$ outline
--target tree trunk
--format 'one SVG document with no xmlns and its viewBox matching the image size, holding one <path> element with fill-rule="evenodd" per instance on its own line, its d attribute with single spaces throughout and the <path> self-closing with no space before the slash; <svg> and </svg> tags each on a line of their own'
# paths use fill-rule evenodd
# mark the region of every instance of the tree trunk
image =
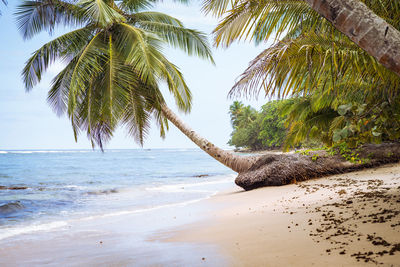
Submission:
<svg viewBox="0 0 400 267">
<path fill-rule="evenodd" d="M 212 157 L 223 164 L 236 172 L 240 173 L 248 170 L 256 161 L 259 157 L 249 156 L 239 156 L 219 148 L 204 138 L 199 135 L 182 121 L 178 118 L 176 114 L 165 105 L 163 105 L 162 108 L 163 115 L 179 129 L 183 133 L 198 146 L 204 151 Z"/>
<path fill-rule="evenodd" d="M 382 65 L 400 75 L 400 33 L 399 31 L 373 12 L 364 4 L 359 0 L 306 0 L 314 10 L 331 22 L 337 29 L 346 35 L 359 46 L 379 61 Z"/>
<path fill-rule="evenodd" d="M 246 190 L 251 190 L 259 187 L 272 186 L 279 186 L 320 177 L 329 175 L 349 172 L 378 166 L 389 163 L 400 162 L 400 142 L 396 143 L 385 143 L 377 145 L 369 144 L 363 146 L 357 150 L 359 159 L 357 163 L 352 163 L 346 160 L 339 154 L 331 155 L 325 151 L 313 151 L 304 155 L 306 153 L 279 154 L 268 154 L 262 157 L 248 170 L 239 174 L 234 183 Z"/>
</svg>

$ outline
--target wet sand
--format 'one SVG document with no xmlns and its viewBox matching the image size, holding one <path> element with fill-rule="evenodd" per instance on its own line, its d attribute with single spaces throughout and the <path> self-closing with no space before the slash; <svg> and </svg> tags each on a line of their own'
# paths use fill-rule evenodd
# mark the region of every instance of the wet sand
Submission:
<svg viewBox="0 0 400 267">
<path fill-rule="evenodd" d="M 184 206 L 176 206 L 159 209 L 146 213 L 119 214 L 115 216 L 94 218 L 69 222 L 66 226 L 48 231 L 40 231 L 6 239 L 0 241 L 0 266 L 219 266 L 363 266 L 367 265 L 400 266 L 400 164 L 375 169 L 318 179 L 281 187 L 271 187 L 245 192 L 232 184 L 233 189 L 204 200 Z"/>
<path fill-rule="evenodd" d="M 177 229 L 171 232 L 172 237 L 164 240 L 171 243 L 188 242 L 217 245 L 228 260 L 227 266 L 363 266 L 367 265 L 400 266 L 400 164 L 352 173 L 332 176 L 281 187 L 263 188 L 247 192 L 237 189 L 222 193 L 206 201 L 209 207 L 213 207 L 205 220 L 187 226 L 182 230 Z M 212 260 L 213 255 L 202 255 L 205 261 Z"/>
<path fill-rule="evenodd" d="M 169 243 L 161 242 L 161 238 L 156 239 L 152 236 L 169 237 L 168 230 L 179 228 L 186 224 L 190 224 L 204 217 L 205 206 L 201 201 L 186 206 L 180 205 L 157 209 L 149 212 L 120 214 L 119 215 L 90 218 L 69 221 L 66 226 L 46 231 L 39 231 L 0 240 L 0 266 L 77 266 L 204 266 L 200 254 L 212 255 L 207 263 L 213 266 L 226 266 L 226 261 L 214 244 L 182 243 Z"/>
</svg>

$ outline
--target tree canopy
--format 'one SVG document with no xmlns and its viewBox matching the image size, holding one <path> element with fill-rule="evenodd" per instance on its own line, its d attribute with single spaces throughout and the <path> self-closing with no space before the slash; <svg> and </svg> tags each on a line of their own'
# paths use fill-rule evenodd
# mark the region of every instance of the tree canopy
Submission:
<svg viewBox="0 0 400 267">
<path fill-rule="evenodd" d="M 345 141 L 355 145 L 365 142 L 381 142 L 387 140 L 397 140 L 400 136 L 400 114 L 398 109 L 400 98 L 400 77 L 377 62 L 375 58 L 360 48 L 351 40 L 339 31 L 329 22 L 313 10 L 306 1 L 299 0 L 289 1 L 267 0 L 263 1 L 243 0 L 231 2 L 210 0 L 205 2 L 204 10 L 222 17 L 221 22 L 214 30 L 215 46 L 229 46 L 232 42 L 247 39 L 261 44 L 275 35 L 275 43 L 250 62 L 249 66 L 239 78 L 229 93 L 230 97 L 257 96 L 263 91 L 267 97 L 292 98 L 294 102 L 283 111 L 287 116 L 289 131 L 285 147 L 294 146 L 305 140 L 318 138 L 328 145 Z M 395 1 L 370 0 L 372 1 L 363 1 L 368 7 L 398 30 L 400 30 L 400 5 Z"/>
<path fill-rule="evenodd" d="M 281 147 L 285 138 L 287 130 L 285 126 L 285 116 L 280 116 L 279 114 L 282 107 L 287 104 L 287 101 L 271 101 L 262 106 L 260 113 L 250 106 L 244 106 L 240 101 L 235 101 L 230 107 L 231 122 L 234 129 L 228 144 L 236 147 L 237 148 L 249 148 L 253 150 L 270 149 Z"/>
<path fill-rule="evenodd" d="M 118 125 L 124 125 L 137 142 L 141 144 L 148 133 L 151 117 L 155 118 L 163 137 L 167 128 L 167 121 L 161 111 L 161 107 L 165 102 L 159 86 L 164 83 L 174 97 L 179 109 L 185 112 L 191 111 L 191 94 L 179 68 L 169 61 L 163 53 L 163 47 L 168 46 L 180 49 L 189 54 L 213 61 L 206 35 L 193 29 L 185 28 L 181 21 L 163 13 L 150 11 L 156 0 L 123 0 L 119 1 L 105 0 L 39 0 L 37 1 L 23 1 L 19 4 L 15 13 L 19 29 L 24 39 L 29 39 L 43 31 L 53 33 L 56 26 L 68 26 L 74 30 L 53 39 L 37 50 L 27 62 L 22 74 L 26 89 L 30 90 L 41 81 L 43 73 L 57 60 L 62 61 L 66 66 L 54 79 L 48 95 L 48 101 L 58 115 L 68 114 L 76 139 L 80 132 L 85 132 L 93 145 L 101 146 L 111 138 Z"/>
</svg>

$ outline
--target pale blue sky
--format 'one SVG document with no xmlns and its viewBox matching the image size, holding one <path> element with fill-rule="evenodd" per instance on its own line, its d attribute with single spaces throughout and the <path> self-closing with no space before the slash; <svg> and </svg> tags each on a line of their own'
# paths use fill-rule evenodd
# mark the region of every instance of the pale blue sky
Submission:
<svg viewBox="0 0 400 267">
<path fill-rule="evenodd" d="M 1 31 L 0 54 L 0 149 L 63 149 L 92 148 L 84 135 L 80 136 L 78 143 L 75 143 L 70 123 L 66 117 L 57 117 L 48 105 L 46 99 L 50 81 L 61 68 L 62 64 L 56 64 L 49 71 L 41 83 L 29 93 L 25 93 L 20 74 L 25 62 L 33 51 L 52 38 L 44 33 L 28 41 L 23 41 L 19 34 L 12 14 L 16 1 L 9 1 L 9 6 L 1 9 L 3 14 L 0 18 Z M 216 65 L 193 57 L 189 57 L 177 50 L 167 49 L 167 54 L 170 60 L 180 67 L 193 94 L 193 109 L 189 115 L 179 114 L 184 121 L 200 134 L 221 147 L 228 147 L 227 142 L 232 131 L 229 119 L 228 110 L 232 100 L 227 99 L 227 93 L 240 73 L 245 70 L 249 62 L 260 52 L 267 47 L 267 43 L 256 47 L 251 43 L 242 43 L 233 45 L 227 49 L 212 49 Z M 200 11 L 200 7 L 195 2 L 187 6 L 173 3 L 167 0 L 157 7 L 158 10 L 178 18 L 188 27 L 197 29 L 209 34 L 217 24 L 217 20 L 211 17 L 205 17 Z M 144 145 L 145 148 L 190 148 L 195 146 L 170 123 L 170 129 L 164 141 L 159 136 L 158 129 L 154 126 Z M 105 147 L 110 148 L 139 148 L 131 137 L 127 136 L 124 129 L 118 129 L 112 141 Z M 242 101 L 258 108 L 267 101 L 261 96 L 258 101 Z M 167 98 L 169 105 L 174 109 L 174 103 L 171 98 Z"/>
</svg>

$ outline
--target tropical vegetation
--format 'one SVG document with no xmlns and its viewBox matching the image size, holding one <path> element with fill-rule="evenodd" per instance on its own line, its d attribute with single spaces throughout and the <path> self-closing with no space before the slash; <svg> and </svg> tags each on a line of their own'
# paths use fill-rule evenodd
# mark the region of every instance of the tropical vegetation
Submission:
<svg viewBox="0 0 400 267">
<path fill-rule="evenodd" d="M 18 5 L 16 13 L 17 23 L 23 38 L 28 40 L 44 30 L 52 34 L 57 26 L 66 26 L 73 29 L 45 44 L 35 52 L 27 62 L 22 74 L 26 89 L 30 90 L 41 81 L 44 72 L 57 60 L 61 60 L 66 66 L 54 79 L 48 95 L 48 101 L 58 115 L 68 114 L 76 139 L 81 132 L 85 132 L 93 146 L 97 145 L 101 148 L 111 139 L 118 126 L 125 126 L 129 134 L 142 145 L 150 127 L 150 119 L 154 118 L 163 137 L 168 127 L 168 119 L 202 149 L 222 163 L 238 172 L 249 168 L 253 159 L 240 157 L 217 147 L 185 125 L 167 106 L 160 89 L 161 84 L 166 85 L 173 96 L 179 110 L 189 112 L 191 108 L 191 93 L 180 70 L 163 55 L 162 48 L 168 45 L 182 50 L 189 55 L 194 55 L 213 62 L 211 51 L 204 34 L 193 29 L 185 28 L 181 21 L 168 15 L 149 10 L 158 0 L 38 0 L 36 1 L 23 1 Z"/>
<path fill-rule="evenodd" d="M 273 149 L 277 149 L 281 147 L 286 136 L 287 129 L 285 126 L 285 121 L 286 117 L 279 115 L 281 109 L 287 104 L 288 100 L 283 100 L 271 101 L 261 107 L 261 111 L 259 112 L 250 106 L 245 106 L 241 101 L 234 101 L 230 108 L 230 114 L 233 131 L 228 144 L 237 148 L 244 148 L 254 150 Z"/>
<path fill-rule="evenodd" d="M 330 146 L 342 142 L 347 142 L 352 146 L 357 146 L 363 143 L 400 139 L 400 77 L 377 62 L 375 58 L 360 48 L 351 40 L 339 31 L 310 7 L 306 1 L 299 0 L 287 1 L 269 0 L 261 1 L 234 1 L 231 6 L 225 1 L 210 1 L 206 2 L 205 10 L 223 17 L 221 22 L 214 31 L 216 46 L 228 46 L 237 40 L 250 39 L 260 44 L 275 35 L 275 43 L 255 58 L 230 91 L 230 97 L 257 96 L 262 90 L 267 96 L 281 98 L 291 98 L 293 103 L 282 110 L 282 114 L 287 116 L 289 131 L 285 143 L 285 148 L 297 145 L 305 140 L 316 139 Z M 400 29 L 400 5 L 391 0 L 363 1 L 368 7 L 398 30 Z"/>
<path fill-rule="evenodd" d="M 388 1 L 378 1 L 342 0 L 306 0 L 313 9 L 332 23 L 332 25 L 342 32 L 360 47 L 366 51 L 385 67 L 400 76 L 400 59 L 397 52 L 400 48 L 400 31 L 394 27 L 387 21 L 372 11 L 371 8 L 377 9 L 381 8 L 386 9 L 389 4 L 393 6 L 398 6 L 397 2 L 388 3 Z M 369 8 L 370 5 L 374 7 Z"/>
<path fill-rule="evenodd" d="M 62 25 L 70 27 L 72 31 L 58 37 L 37 50 L 28 61 L 23 72 L 23 78 L 28 91 L 38 83 L 51 63 L 61 59 L 66 66 L 54 79 L 47 99 L 58 115 L 68 114 L 76 139 L 80 132 L 85 132 L 92 144 L 102 147 L 112 136 L 117 127 L 125 126 L 138 143 L 142 145 L 148 132 L 150 119 L 154 118 L 160 130 L 160 135 L 164 136 L 170 121 L 202 149 L 222 163 L 238 172 L 246 171 L 256 161 L 256 157 L 242 157 L 220 149 L 185 125 L 168 107 L 160 90 L 161 84 L 165 84 L 174 97 L 180 111 L 189 112 L 191 107 L 191 94 L 179 69 L 163 55 L 162 48 L 167 45 L 181 49 L 190 55 L 195 55 L 213 61 L 205 35 L 195 30 L 185 28 L 179 20 L 165 14 L 149 11 L 158 0 L 40 0 L 36 1 L 22 1 L 16 12 L 17 21 L 24 39 L 29 39 L 42 31 L 53 33 L 56 26 Z M 230 92 L 230 96 L 252 96 L 264 91 L 267 96 L 290 100 L 291 104 L 278 108 L 286 118 L 287 135 L 285 149 L 310 139 L 316 139 L 329 145 L 344 142 L 357 146 L 365 142 L 378 142 L 399 139 L 399 76 L 383 66 L 372 56 L 360 48 L 311 8 L 305 0 L 282 1 L 278 0 L 257 1 L 253 0 L 205 0 L 204 10 L 221 16 L 221 22 L 214 31 L 216 46 L 229 46 L 232 42 L 243 39 L 250 39 L 260 44 L 275 36 L 275 43 L 254 59 Z M 368 7 L 399 31 L 400 25 L 400 5 L 388 0 L 363 1 Z M 263 146 L 279 145 L 282 141 L 260 128 L 260 133 L 251 137 Z M 256 119 L 249 108 L 245 117 L 249 124 Z M 271 127 L 267 119 L 265 127 Z"/>
<path fill-rule="evenodd" d="M 385 0 L 292 0 L 287 1 L 277 0 L 204 0 L 203 11 L 224 18 L 216 29 L 218 31 L 225 27 L 229 28 L 222 40 L 227 45 L 237 38 L 248 38 L 263 39 L 265 34 L 271 34 L 270 28 L 280 35 L 286 31 L 290 32 L 293 28 L 285 28 L 284 25 L 303 24 L 310 26 L 308 19 L 310 14 L 316 15 L 325 22 L 329 21 L 331 25 L 343 33 L 387 68 L 400 75 L 400 59 L 397 53 L 400 46 L 400 32 L 392 22 L 399 15 L 392 11 L 396 11 L 399 5 L 397 1 Z M 295 7 L 295 12 L 284 9 L 287 4 Z M 393 16 L 389 19 L 382 17 L 382 13 Z M 279 21 L 279 16 L 286 16 L 286 20 Z M 220 35 L 215 39 L 220 39 Z"/>
</svg>

